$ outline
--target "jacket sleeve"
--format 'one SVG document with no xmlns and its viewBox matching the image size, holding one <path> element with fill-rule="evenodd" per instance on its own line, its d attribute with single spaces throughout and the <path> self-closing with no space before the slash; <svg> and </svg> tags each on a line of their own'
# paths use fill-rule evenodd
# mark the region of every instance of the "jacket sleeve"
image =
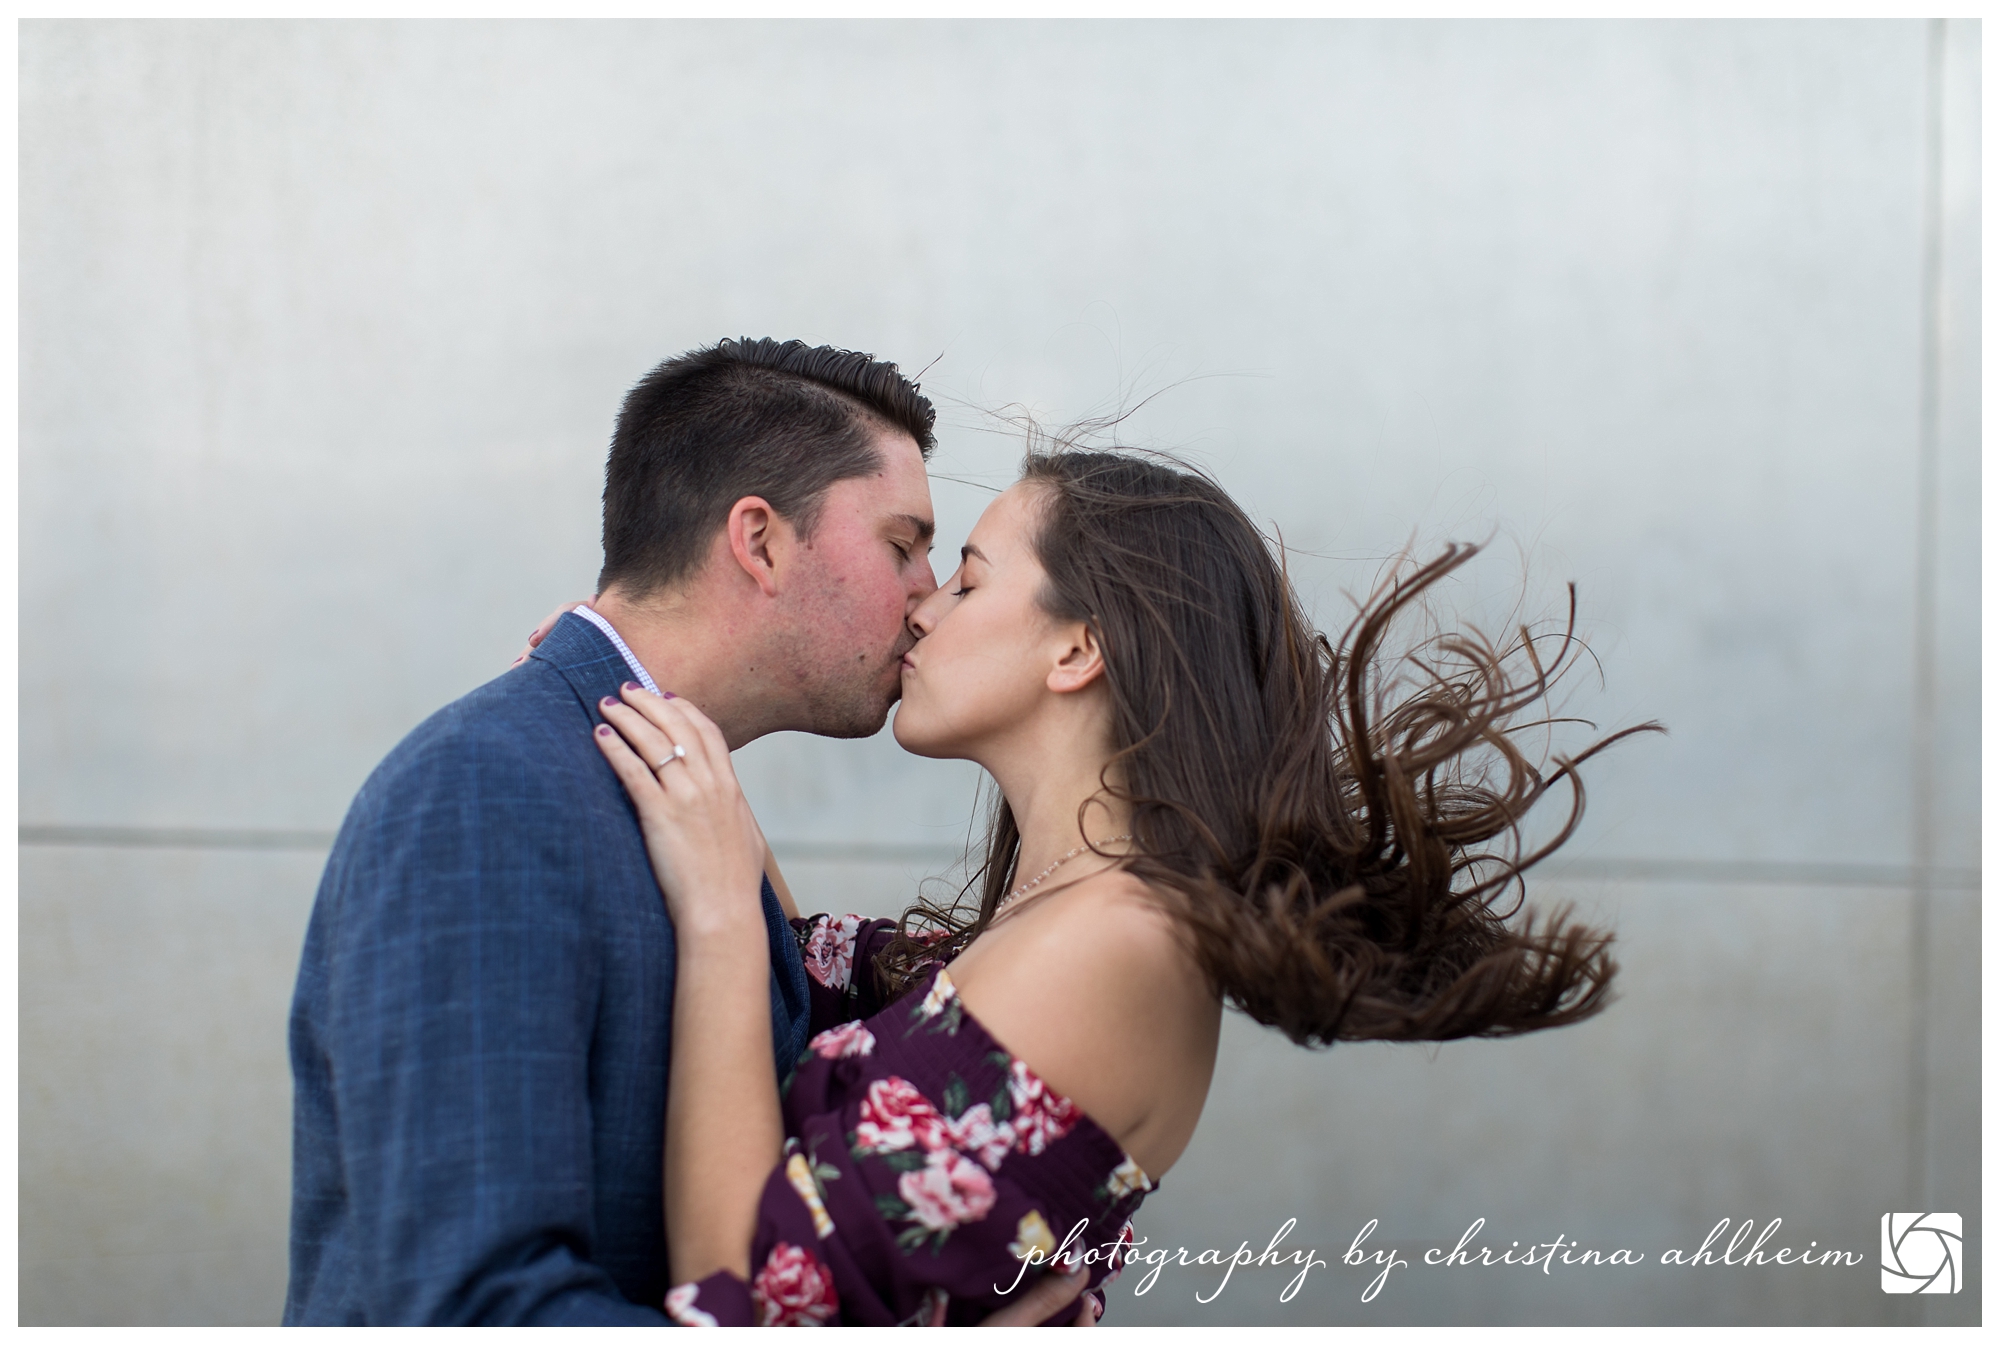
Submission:
<svg viewBox="0 0 2000 1345">
<path fill-rule="evenodd" d="M 305 1047 L 323 1052 L 332 1073 L 340 1161 L 351 1215 L 358 1315 L 373 1323 L 664 1324 L 664 1313 L 626 1300 L 606 1271 L 590 1261 L 593 1231 L 591 1049 L 604 955 L 587 924 L 591 858 L 577 840 L 518 823 L 558 803 L 536 796 L 548 777 L 503 751 L 424 754 L 361 801 L 328 870 L 322 899 L 336 898 L 328 913 L 320 1036 Z"/>
</svg>

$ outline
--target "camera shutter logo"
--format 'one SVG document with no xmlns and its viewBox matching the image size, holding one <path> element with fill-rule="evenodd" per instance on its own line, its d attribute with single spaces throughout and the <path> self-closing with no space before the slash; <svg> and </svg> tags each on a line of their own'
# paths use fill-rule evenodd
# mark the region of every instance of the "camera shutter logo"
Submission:
<svg viewBox="0 0 2000 1345">
<path fill-rule="evenodd" d="M 1961 1287 L 1963 1234 L 1961 1215 L 1954 1213 L 1890 1213 L 1882 1215 L 1882 1290 L 1887 1293 L 1958 1293 Z"/>
</svg>

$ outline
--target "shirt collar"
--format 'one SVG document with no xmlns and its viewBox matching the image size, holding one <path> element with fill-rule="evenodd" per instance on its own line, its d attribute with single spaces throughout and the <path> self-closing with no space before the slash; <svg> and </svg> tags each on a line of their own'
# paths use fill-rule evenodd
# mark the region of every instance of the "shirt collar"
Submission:
<svg viewBox="0 0 2000 1345">
<path fill-rule="evenodd" d="M 604 617 L 589 606 L 580 604 L 570 610 L 574 614 L 592 623 L 604 634 L 624 659 L 639 684 L 655 695 L 661 694 L 654 680 L 616 630 Z"/>
</svg>

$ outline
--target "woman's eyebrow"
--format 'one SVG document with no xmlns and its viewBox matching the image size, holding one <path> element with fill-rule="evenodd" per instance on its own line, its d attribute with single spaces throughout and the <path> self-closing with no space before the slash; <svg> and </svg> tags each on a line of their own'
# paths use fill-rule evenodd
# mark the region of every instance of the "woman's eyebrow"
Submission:
<svg viewBox="0 0 2000 1345">
<path fill-rule="evenodd" d="M 974 545 L 968 543 L 961 547 L 961 561 L 968 557 L 975 557 L 990 565 L 991 563 L 985 555 Z"/>
</svg>

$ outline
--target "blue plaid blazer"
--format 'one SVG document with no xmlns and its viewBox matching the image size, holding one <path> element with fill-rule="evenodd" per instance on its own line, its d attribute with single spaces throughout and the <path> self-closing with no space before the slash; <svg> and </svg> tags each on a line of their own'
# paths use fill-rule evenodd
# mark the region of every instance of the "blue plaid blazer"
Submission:
<svg viewBox="0 0 2000 1345">
<path fill-rule="evenodd" d="M 304 949 L 289 1027 L 295 1098 L 288 1324 L 439 1323 L 666 1324 L 661 1145 L 671 1034 L 676 945 L 630 801 L 591 739 L 598 701 L 631 677 L 623 658 L 593 625 L 565 614 L 530 660 L 430 717 L 380 763 L 351 806 L 321 881 Z M 805 1046 L 808 987 L 794 937 L 767 882 L 762 893 L 772 948 L 775 1065 L 782 1074 Z"/>
</svg>

